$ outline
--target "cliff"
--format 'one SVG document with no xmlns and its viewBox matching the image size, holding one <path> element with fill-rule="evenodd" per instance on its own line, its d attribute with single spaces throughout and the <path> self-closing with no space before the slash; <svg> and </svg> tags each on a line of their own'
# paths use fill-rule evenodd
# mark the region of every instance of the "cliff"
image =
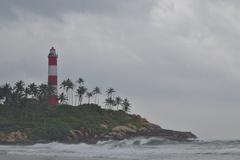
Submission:
<svg viewBox="0 0 240 160">
<path fill-rule="evenodd" d="M 75 107 L 73 106 L 62 105 L 52 108 L 45 106 L 36 105 L 34 106 L 12 106 L 0 105 L 0 142 L 8 144 L 15 143 L 25 144 L 34 143 L 41 143 L 56 141 L 66 143 L 77 143 L 81 142 L 90 143 L 95 143 L 100 140 L 108 140 L 112 139 L 117 140 L 140 136 L 149 137 L 159 137 L 179 141 L 184 141 L 196 138 L 196 136 L 190 132 L 183 132 L 168 130 L 164 129 L 157 125 L 149 122 L 144 118 L 143 119 L 140 115 L 128 114 L 122 111 L 117 111 L 101 109 L 99 105 L 92 104 Z"/>
</svg>

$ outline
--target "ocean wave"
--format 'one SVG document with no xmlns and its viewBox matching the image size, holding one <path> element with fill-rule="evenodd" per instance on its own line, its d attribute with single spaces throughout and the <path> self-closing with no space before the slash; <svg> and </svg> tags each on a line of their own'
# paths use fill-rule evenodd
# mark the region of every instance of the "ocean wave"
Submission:
<svg viewBox="0 0 240 160">
<path fill-rule="evenodd" d="M 104 141 L 100 141 L 96 144 L 99 145 L 104 145 L 102 146 L 110 145 L 114 147 L 118 147 L 135 146 L 146 146 L 144 145 L 153 146 L 161 145 L 172 144 L 181 144 L 185 142 L 173 141 L 167 139 L 155 137 L 148 138 L 142 137 L 138 137 L 136 138 L 126 139 L 119 141 L 114 140 Z"/>
<path fill-rule="evenodd" d="M 235 156 L 240 158 L 240 145 L 239 141 L 203 141 L 181 142 L 171 141 L 164 139 L 155 137 L 149 138 L 139 137 L 137 138 L 127 139 L 120 141 L 103 141 L 99 142 L 95 145 L 82 143 L 76 144 L 65 144 L 56 142 L 45 144 L 38 144 L 26 146 L 6 146 L 0 145 L 0 157 L 6 155 L 32 156 L 49 157 L 69 157 L 73 159 L 91 159 L 133 159 L 133 157 L 136 159 L 141 159 L 145 156 L 145 159 L 159 159 L 158 157 L 178 157 L 191 157 L 192 160 L 197 157 L 214 157 L 214 156 L 219 157 L 223 156 L 228 157 Z"/>
</svg>

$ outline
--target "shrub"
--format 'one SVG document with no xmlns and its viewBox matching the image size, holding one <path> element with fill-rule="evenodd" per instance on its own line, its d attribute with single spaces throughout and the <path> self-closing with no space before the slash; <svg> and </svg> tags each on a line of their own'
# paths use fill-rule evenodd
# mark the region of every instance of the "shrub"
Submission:
<svg viewBox="0 0 240 160">
<path fill-rule="evenodd" d="M 41 139 L 48 140 L 52 141 L 63 140 L 67 134 L 68 134 L 70 129 L 69 126 L 62 122 L 58 121 L 50 121 L 43 124 L 40 124 L 40 126 L 34 127 L 32 130 L 31 135 L 32 139 Z"/>
</svg>

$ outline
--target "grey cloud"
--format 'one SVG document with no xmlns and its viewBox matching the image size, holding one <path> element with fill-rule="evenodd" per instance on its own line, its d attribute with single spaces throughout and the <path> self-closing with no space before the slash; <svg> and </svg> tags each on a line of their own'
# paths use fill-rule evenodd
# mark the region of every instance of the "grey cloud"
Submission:
<svg viewBox="0 0 240 160">
<path fill-rule="evenodd" d="M 154 0 L 147 0 L 149 1 L 142 0 L 138 0 L 137 4 L 135 1 L 123 0 L 68 0 L 40 0 L 42 1 L 34 0 L 0 0 L 0 18 L 6 20 L 15 19 L 19 17 L 17 11 L 21 11 L 26 12 L 30 14 L 32 13 L 37 14 L 48 17 L 53 18 L 61 19 L 62 15 L 68 12 L 80 12 L 85 14 L 89 14 L 112 15 L 118 15 L 137 16 L 144 15 L 144 10 L 150 10 L 152 5 L 157 2 Z"/>
<path fill-rule="evenodd" d="M 191 129 L 195 129 L 203 135 L 209 133 L 206 126 L 200 129 L 196 129 L 196 124 L 204 125 L 201 118 L 205 116 L 205 110 L 209 109 L 207 120 L 211 120 L 213 124 L 219 125 L 217 120 L 208 119 L 217 112 L 218 106 L 222 115 L 227 110 L 229 116 L 231 112 L 235 112 L 239 105 L 240 86 L 239 82 L 240 78 L 239 33 L 239 21 L 240 15 L 237 9 L 240 4 L 238 1 L 196 0 L 113 0 L 85 0 L 73 1 L 54 0 L 32 1 L 28 0 L 16 1 L 1 1 L 0 10 L 0 16 L 13 22 L 9 24 L 1 23 L 0 34 L 0 44 L 1 52 L 0 67 L 1 83 L 9 80 L 14 81 L 19 79 L 42 82 L 46 81 L 48 49 L 54 44 L 59 54 L 59 80 L 69 77 L 76 80 L 80 76 L 86 79 L 88 86 L 93 87 L 98 84 L 101 88 L 115 87 L 119 94 L 130 97 L 134 102 L 134 110 L 159 123 L 163 122 L 165 126 Z M 196 121 L 195 125 L 188 123 L 188 117 L 192 117 Z M 225 136 L 234 135 L 239 135 L 240 131 L 236 131 Z M 160 115 L 150 116 L 153 112 Z M 181 117 L 176 121 L 173 117 Z M 223 124 L 229 125 L 230 120 Z M 61 19 L 61 21 L 52 21 L 56 19 Z M 163 120 L 161 116 L 167 119 Z M 227 109 L 231 106 L 231 110 Z"/>
</svg>

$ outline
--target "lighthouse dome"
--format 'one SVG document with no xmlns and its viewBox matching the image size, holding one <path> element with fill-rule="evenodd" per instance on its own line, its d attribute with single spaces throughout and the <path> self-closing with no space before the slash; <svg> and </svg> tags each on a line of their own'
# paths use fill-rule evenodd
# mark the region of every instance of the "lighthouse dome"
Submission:
<svg viewBox="0 0 240 160">
<path fill-rule="evenodd" d="M 54 47 L 53 46 L 50 50 L 49 56 L 56 56 L 56 51 Z"/>
</svg>

